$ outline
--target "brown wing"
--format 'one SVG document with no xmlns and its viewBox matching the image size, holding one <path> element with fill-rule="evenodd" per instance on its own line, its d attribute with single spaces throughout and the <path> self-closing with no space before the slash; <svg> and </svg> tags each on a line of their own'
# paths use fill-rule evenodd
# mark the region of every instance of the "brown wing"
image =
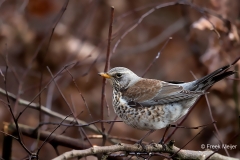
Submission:
<svg viewBox="0 0 240 160">
<path fill-rule="evenodd" d="M 194 92 L 186 90 L 185 89 L 184 91 L 182 86 L 178 84 L 174 84 L 152 79 L 142 79 L 134 85 L 130 87 L 130 88 L 123 92 L 123 97 L 129 101 L 131 102 L 138 103 L 142 106 L 149 106 L 154 105 L 171 103 L 194 97 L 199 95 L 203 93 L 201 92 Z"/>
<path fill-rule="evenodd" d="M 196 91 L 184 90 L 182 86 L 181 85 L 173 84 L 165 82 L 162 82 L 162 87 L 159 93 L 151 100 L 147 102 L 145 102 L 145 105 L 150 105 L 165 104 L 177 102 L 183 100 L 189 99 L 204 94 L 202 91 Z"/>
<path fill-rule="evenodd" d="M 137 83 L 130 87 L 126 90 L 122 92 L 124 98 L 130 101 L 141 102 L 143 102 L 149 100 L 153 98 L 158 94 L 162 87 L 162 85 L 161 81 L 152 79 L 143 79 L 137 82 Z"/>
</svg>

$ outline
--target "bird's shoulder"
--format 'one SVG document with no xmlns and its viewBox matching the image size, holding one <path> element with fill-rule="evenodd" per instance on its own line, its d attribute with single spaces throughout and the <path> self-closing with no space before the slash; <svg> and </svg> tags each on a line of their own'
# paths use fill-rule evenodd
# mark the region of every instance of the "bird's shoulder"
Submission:
<svg viewBox="0 0 240 160">
<path fill-rule="evenodd" d="M 123 97 L 125 97 L 125 99 L 137 101 L 139 102 L 144 101 L 150 99 L 151 99 L 157 95 L 161 89 L 162 87 L 162 81 L 153 79 L 147 79 L 143 78 L 137 82 L 122 92 Z"/>
</svg>

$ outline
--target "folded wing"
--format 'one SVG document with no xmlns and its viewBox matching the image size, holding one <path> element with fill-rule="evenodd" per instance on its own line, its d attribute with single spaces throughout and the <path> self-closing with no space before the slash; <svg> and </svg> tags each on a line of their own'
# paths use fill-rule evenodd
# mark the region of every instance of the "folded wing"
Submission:
<svg viewBox="0 0 240 160">
<path fill-rule="evenodd" d="M 199 91 L 194 91 L 184 90 L 182 86 L 180 84 L 176 84 L 150 79 L 142 79 L 134 85 L 122 92 L 124 98 L 128 101 L 130 106 L 133 107 L 141 107 L 139 106 L 146 107 L 155 105 L 159 105 L 172 103 L 192 98 L 203 94 L 203 92 Z"/>
</svg>

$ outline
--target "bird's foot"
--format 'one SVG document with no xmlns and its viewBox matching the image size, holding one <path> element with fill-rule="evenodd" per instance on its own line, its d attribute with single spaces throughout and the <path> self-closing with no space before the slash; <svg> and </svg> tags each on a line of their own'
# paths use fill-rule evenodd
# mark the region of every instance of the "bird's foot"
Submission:
<svg viewBox="0 0 240 160">
<path fill-rule="evenodd" d="M 159 142 L 158 144 L 161 144 L 163 148 L 163 150 L 166 150 L 166 144 L 164 142 L 164 138 L 162 138 Z"/>
<path fill-rule="evenodd" d="M 145 146 L 142 142 L 142 139 L 141 139 L 135 143 L 137 144 L 135 145 L 141 146 L 143 150 L 145 150 Z"/>
</svg>

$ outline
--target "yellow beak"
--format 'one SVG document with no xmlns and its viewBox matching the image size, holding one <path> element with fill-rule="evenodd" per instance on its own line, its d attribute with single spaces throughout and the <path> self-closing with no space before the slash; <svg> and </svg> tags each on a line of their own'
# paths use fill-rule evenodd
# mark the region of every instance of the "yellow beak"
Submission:
<svg viewBox="0 0 240 160">
<path fill-rule="evenodd" d="M 102 72 L 100 73 L 99 74 L 99 75 L 105 78 L 109 78 L 108 79 L 112 77 L 106 73 Z"/>
</svg>

